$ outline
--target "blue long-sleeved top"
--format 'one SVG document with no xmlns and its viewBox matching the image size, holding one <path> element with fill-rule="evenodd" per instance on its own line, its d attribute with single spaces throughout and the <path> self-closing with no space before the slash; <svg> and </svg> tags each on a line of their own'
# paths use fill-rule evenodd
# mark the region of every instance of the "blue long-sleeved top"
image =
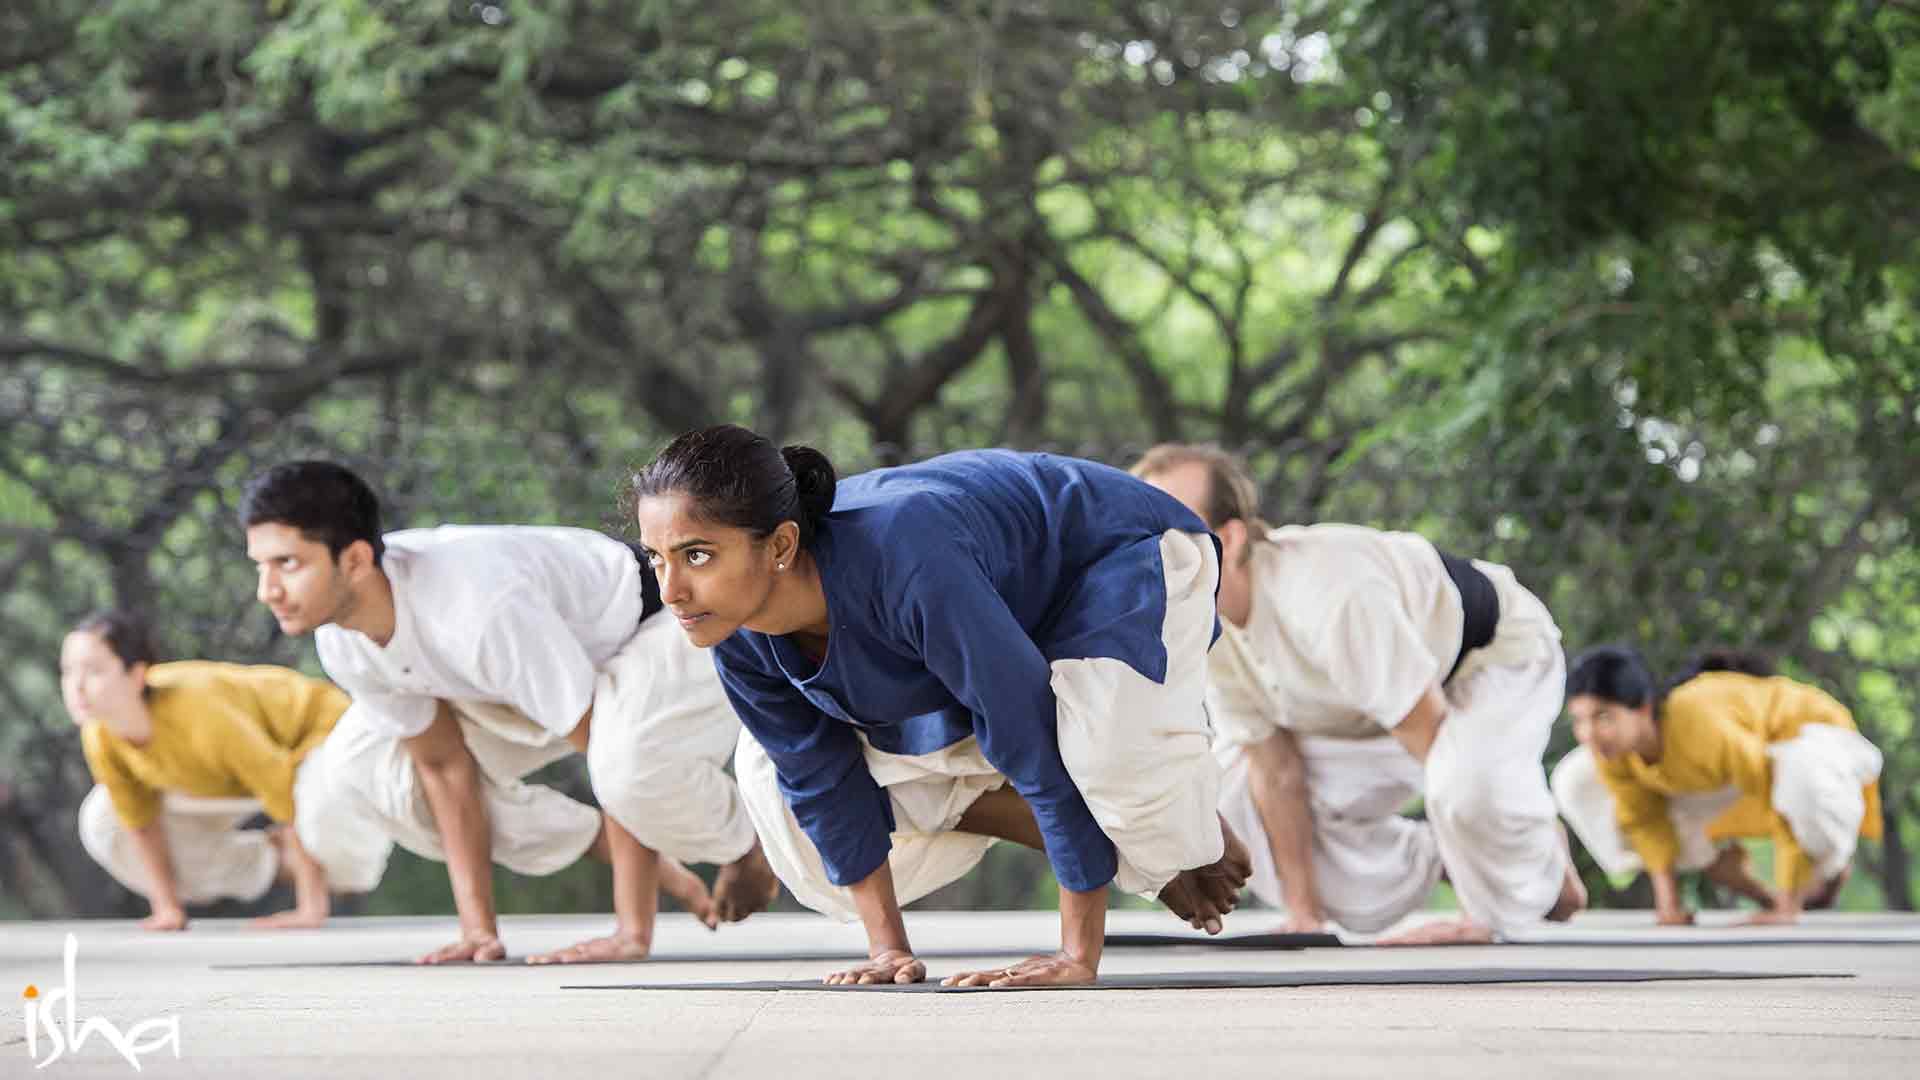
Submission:
<svg viewBox="0 0 1920 1080">
<path fill-rule="evenodd" d="M 1158 541 L 1169 529 L 1205 534 L 1205 524 L 1175 499 L 1119 470 L 1074 458 L 990 450 L 963 452 L 846 479 L 811 546 L 826 594 L 831 629 L 827 657 L 818 665 L 787 638 L 741 630 L 715 648 L 718 672 L 739 716 L 773 761 L 784 796 L 836 884 L 858 883 L 885 862 L 894 825 L 890 802 L 866 769 L 855 728 L 880 750 L 901 754 L 930 753 L 975 734 L 983 755 L 1031 805 L 1056 877 L 1068 890 L 1089 891 L 1112 880 L 1117 859 L 1060 759 L 1050 663 L 1063 658 L 1118 659 L 1157 683 L 1166 677 L 1167 656 L 1161 635 L 1167 597 Z"/>
</svg>

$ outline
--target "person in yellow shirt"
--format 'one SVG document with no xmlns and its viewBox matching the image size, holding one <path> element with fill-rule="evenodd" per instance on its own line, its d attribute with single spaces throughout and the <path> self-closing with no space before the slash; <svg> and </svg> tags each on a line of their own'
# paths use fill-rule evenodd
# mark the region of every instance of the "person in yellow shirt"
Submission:
<svg viewBox="0 0 1920 1080">
<path fill-rule="evenodd" d="M 292 881 L 296 907 L 256 921 L 272 928 L 321 926 L 330 913 L 330 891 L 367 891 L 377 884 L 392 844 L 382 833 L 353 827 L 316 754 L 350 703 L 346 695 L 327 683 L 284 668 L 195 661 L 158 663 L 150 634 L 139 620 L 123 612 L 103 612 L 81 622 L 64 640 L 59 661 L 63 699 L 72 719 L 81 726 L 84 754 L 96 784 L 78 814 L 83 847 L 118 881 L 149 899 L 151 914 L 141 925 L 152 930 L 182 930 L 188 925 L 186 906 L 228 898 L 254 901 L 280 880 Z M 264 830 L 239 827 L 261 811 L 274 823 Z"/>
<path fill-rule="evenodd" d="M 1693 918 L 1678 898 L 1677 871 L 1702 870 L 1767 906 L 1752 924 L 1794 923 L 1805 908 L 1830 905 L 1845 881 L 1859 837 L 1878 838 L 1882 826 L 1877 787 L 1882 755 L 1857 730 L 1848 709 L 1820 689 L 1775 675 L 1738 654 L 1709 655 L 1663 692 L 1642 656 L 1630 648 L 1603 645 L 1577 657 L 1569 673 L 1567 706 L 1581 747 L 1556 766 L 1553 785 L 1563 814 L 1604 870 L 1615 872 L 1645 869 L 1654 887 L 1657 923 L 1681 926 Z M 1775 883 L 1769 889 L 1746 874 L 1741 849 L 1719 845 L 1744 836 L 1772 839 Z"/>
</svg>

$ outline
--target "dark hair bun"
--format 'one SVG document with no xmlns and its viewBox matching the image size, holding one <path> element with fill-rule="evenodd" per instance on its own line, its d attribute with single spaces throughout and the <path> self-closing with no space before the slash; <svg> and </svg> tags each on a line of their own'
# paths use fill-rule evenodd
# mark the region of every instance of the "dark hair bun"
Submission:
<svg viewBox="0 0 1920 1080">
<path fill-rule="evenodd" d="M 802 445 L 791 445 L 781 448 L 781 455 L 794 479 L 797 506 L 806 519 L 809 534 L 833 508 L 837 482 L 836 472 L 829 459 L 821 452 L 811 447 Z"/>
</svg>

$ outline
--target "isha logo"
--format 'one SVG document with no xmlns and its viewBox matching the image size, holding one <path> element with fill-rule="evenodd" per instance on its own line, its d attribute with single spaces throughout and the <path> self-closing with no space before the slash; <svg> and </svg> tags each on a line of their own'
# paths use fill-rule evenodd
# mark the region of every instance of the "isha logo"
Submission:
<svg viewBox="0 0 1920 1080">
<path fill-rule="evenodd" d="M 38 1058 L 40 1037 L 43 1030 L 51 1046 L 46 1058 L 36 1061 L 36 1069 L 43 1068 L 59 1059 L 70 1050 L 77 1052 L 87 1040 L 97 1035 L 106 1040 L 136 1072 L 141 1070 L 140 1056 L 171 1046 L 175 1060 L 180 1058 L 179 1022 L 177 1017 L 150 1019 L 134 1025 L 124 1033 L 103 1017 L 90 1017 L 81 1022 L 77 1022 L 78 996 L 76 976 L 77 940 L 73 933 L 65 937 L 64 962 L 65 986 L 43 994 L 35 985 L 28 985 L 23 992 L 27 1050 L 30 1057 Z M 56 1019 L 56 1009 L 64 1003 L 64 1030 Z M 151 1031 L 156 1033 L 143 1042 L 143 1037 Z"/>
</svg>

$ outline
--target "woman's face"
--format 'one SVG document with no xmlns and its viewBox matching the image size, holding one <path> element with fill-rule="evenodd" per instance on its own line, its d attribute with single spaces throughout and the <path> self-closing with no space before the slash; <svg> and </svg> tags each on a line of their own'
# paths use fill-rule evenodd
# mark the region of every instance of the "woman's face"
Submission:
<svg viewBox="0 0 1920 1080">
<path fill-rule="evenodd" d="M 1602 760 L 1614 760 L 1649 743 L 1653 732 L 1652 707 L 1650 703 L 1632 707 L 1591 695 L 1576 695 L 1569 700 L 1567 707 L 1572 718 L 1575 738 Z"/>
<path fill-rule="evenodd" d="M 99 633 L 75 630 L 64 639 L 60 659 L 60 670 L 63 701 L 73 721 L 80 724 L 125 716 L 132 712 L 141 700 L 147 668 L 145 662 L 127 666 Z"/>
<path fill-rule="evenodd" d="M 774 545 L 744 529 L 716 524 L 696 514 L 689 498 L 676 492 L 639 499 L 635 512 L 641 543 L 659 583 L 662 599 L 696 647 L 716 646 L 746 624 L 766 606 L 775 581 L 776 563 Z"/>
</svg>

